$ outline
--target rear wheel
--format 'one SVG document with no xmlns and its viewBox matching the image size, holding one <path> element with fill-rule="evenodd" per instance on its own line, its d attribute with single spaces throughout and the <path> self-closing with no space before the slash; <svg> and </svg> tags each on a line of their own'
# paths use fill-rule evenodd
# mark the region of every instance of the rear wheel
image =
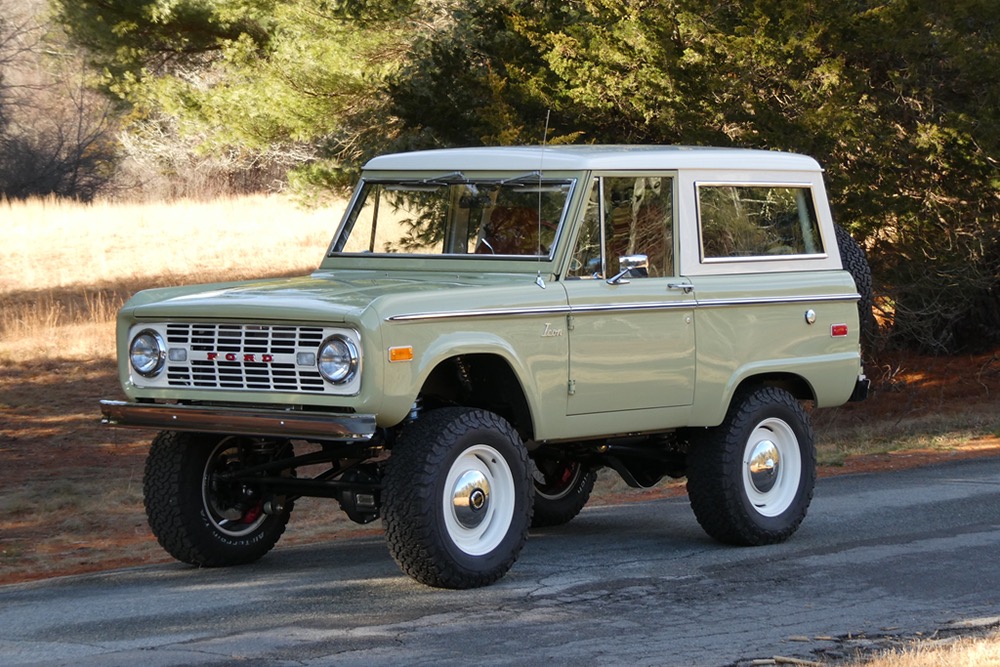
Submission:
<svg viewBox="0 0 1000 667">
<path fill-rule="evenodd" d="M 436 587 L 462 589 L 487 585 L 501 578 L 515 562 L 526 539 L 532 508 L 532 492 L 526 451 L 516 431 L 504 419 L 487 411 L 463 408 L 447 408 L 428 413 L 404 429 L 387 463 L 384 484 L 383 520 L 390 552 L 402 570 L 421 583 Z"/>
<path fill-rule="evenodd" d="M 531 527 L 541 527 L 561 525 L 567 523 L 577 516 L 589 499 L 596 480 L 596 473 L 577 462 L 545 458 L 538 458 L 533 461 L 534 507 Z"/>
<path fill-rule="evenodd" d="M 807 415 L 797 400 L 784 390 L 768 386 L 735 398 L 724 423 L 694 438 L 689 455 L 687 487 L 692 508 L 699 522 L 708 534 L 720 541 L 740 545 L 760 545 L 782 542 L 793 534 L 804 518 L 811 500 L 816 476 L 813 437 Z"/>
<path fill-rule="evenodd" d="M 148 523 L 162 547 L 177 560 L 198 566 L 213 567 L 243 564 L 258 560 L 274 546 L 284 532 L 293 503 L 282 503 L 280 498 L 269 497 L 250 482 L 234 479 L 232 475 L 247 468 L 292 455 L 290 443 L 267 441 L 239 436 L 223 436 L 165 431 L 155 437 L 146 461 L 143 489 Z"/>
</svg>

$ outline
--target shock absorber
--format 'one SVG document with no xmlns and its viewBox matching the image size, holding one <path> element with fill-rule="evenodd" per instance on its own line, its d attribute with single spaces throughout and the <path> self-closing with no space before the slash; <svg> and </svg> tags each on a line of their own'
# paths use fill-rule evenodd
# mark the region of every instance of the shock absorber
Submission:
<svg viewBox="0 0 1000 667">
<path fill-rule="evenodd" d="M 254 438 L 248 446 L 253 460 L 258 463 L 272 461 L 280 457 L 279 441 L 272 439 Z M 285 511 L 285 496 L 267 494 L 261 506 L 262 511 L 268 515 L 278 515 Z M 282 476 L 289 475 L 288 471 L 282 471 Z M 244 487 L 248 490 L 252 487 Z"/>
<path fill-rule="evenodd" d="M 473 389 L 473 384 L 468 367 L 468 366 L 463 357 L 460 356 L 455 359 L 458 379 L 463 388 L 467 393 L 471 394 Z"/>
</svg>

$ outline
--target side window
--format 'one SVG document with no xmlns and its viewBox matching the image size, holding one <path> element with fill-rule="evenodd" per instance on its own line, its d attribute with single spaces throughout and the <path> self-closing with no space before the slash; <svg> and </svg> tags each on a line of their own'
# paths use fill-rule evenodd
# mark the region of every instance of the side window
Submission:
<svg viewBox="0 0 1000 667">
<path fill-rule="evenodd" d="M 714 185 L 698 185 L 699 218 L 703 259 L 770 257 L 786 255 L 815 255 L 823 252 L 811 190 L 805 187 Z"/>
<path fill-rule="evenodd" d="M 578 278 L 602 278 L 618 274 L 622 258 L 640 255 L 646 258 L 646 268 L 632 268 L 631 278 L 668 276 L 673 275 L 673 226 L 672 179 L 666 176 L 595 177 L 592 187 L 569 275 Z M 602 262 L 602 242 L 605 249 Z"/>
</svg>

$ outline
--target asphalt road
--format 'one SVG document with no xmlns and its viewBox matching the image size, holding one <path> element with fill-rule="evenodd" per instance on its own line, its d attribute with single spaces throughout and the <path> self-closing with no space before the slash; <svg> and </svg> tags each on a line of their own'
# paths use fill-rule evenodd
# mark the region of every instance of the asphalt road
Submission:
<svg viewBox="0 0 1000 667">
<path fill-rule="evenodd" d="M 816 660 L 884 636 L 907 636 L 944 629 L 990 626 L 1000 620 L 1000 459 L 986 459 L 885 474 L 849 476 L 820 480 L 810 513 L 799 532 L 786 544 L 759 548 L 733 548 L 715 544 L 701 532 L 684 498 L 587 509 L 567 527 L 533 532 L 516 566 L 500 583 L 484 589 L 456 592 L 425 588 L 399 573 L 379 536 L 275 551 L 256 565 L 225 570 L 198 570 L 179 565 L 163 565 L 0 588 L 0 665 L 46 665 L 156 667 L 167 665 L 526 665 L 743 665 L 754 659 L 785 656 Z"/>
</svg>

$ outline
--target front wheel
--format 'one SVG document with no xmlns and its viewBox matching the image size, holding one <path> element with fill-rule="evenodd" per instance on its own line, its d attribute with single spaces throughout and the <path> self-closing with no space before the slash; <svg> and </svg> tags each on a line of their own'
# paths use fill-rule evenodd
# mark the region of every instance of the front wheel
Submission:
<svg viewBox="0 0 1000 667">
<path fill-rule="evenodd" d="M 723 423 L 694 437 L 689 455 L 687 487 L 692 508 L 700 524 L 709 535 L 722 542 L 740 545 L 762 545 L 783 542 L 794 533 L 807 513 L 815 484 L 816 468 L 813 437 L 807 414 L 797 400 L 786 391 L 768 386 L 736 397 Z"/>
<path fill-rule="evenodd" d="M 266 495 L 250 481 L 236 478 L 241 470 L 292 455 L 291 446 L 288 442 L 265 441 L 241 436 L 224 436 L 166 431 L 155 436 L 146 461 L 143 488 L 147 518 L 152 531 L 163 548 L 179 561 L 204 567 L 216 567 L 243 564 L 258 560 L 274 546 L 285 530 L 293 504 Z"/>
<path fill-rule="evenodd" d="M 447 408 L 428 413 L 404 429 L 387 463 L 384 481 L 383 519 L 389 551 L 402 570 L 420 582 L 435 587 L 463 589 L 487 585 L 501 578 L 515 562 L 526 539 L 532 508 L 532 491 L 526 450 L 515 430 L 504 419 L 487 411 L 462 408 Z"/>
</svg>

